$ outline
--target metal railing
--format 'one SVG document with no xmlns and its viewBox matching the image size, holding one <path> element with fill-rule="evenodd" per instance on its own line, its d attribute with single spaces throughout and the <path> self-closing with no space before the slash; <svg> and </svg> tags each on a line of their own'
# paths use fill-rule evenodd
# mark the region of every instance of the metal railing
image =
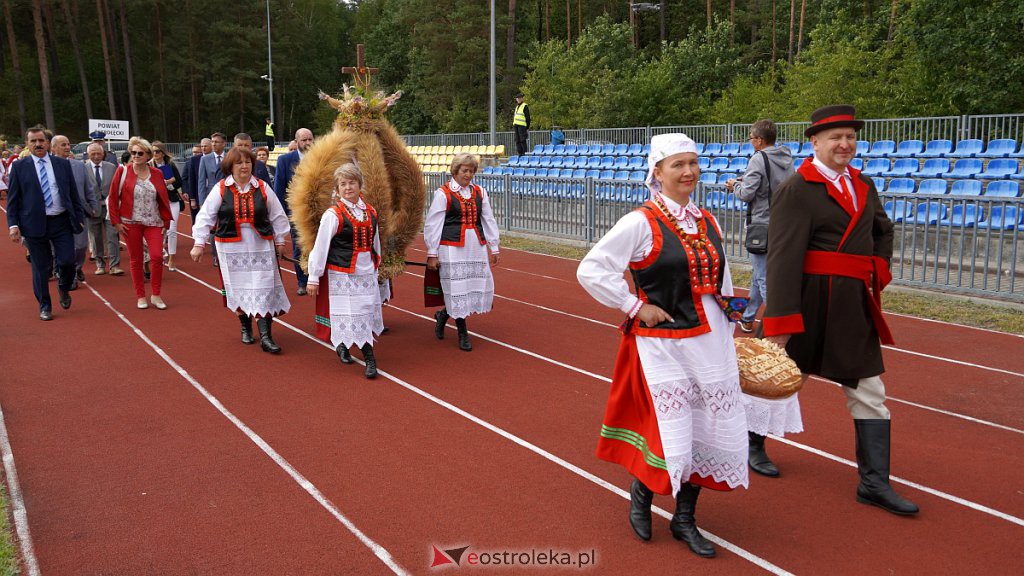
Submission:
<svg viewBox="0 0 1024 576">
<path fill-rule="evenodd" d="M 894 248 L 891 266 L 895 284 L 1024 302 L 1024 198 L 881 193 L 880 197 L 894 224 Z M 477 174 L 475 182 L 487 189 L 495 216 L 501 230 L 575 241 L 589 245 L 595 243 L 624 215 L 646 200 L 648 193 L 643 181 Z M 726 254 L 733 262 L 749 262 L 749 256 L 744 247 L 747 207 L 721 185 L 700 184 L 694 196 L 695 201 L 714 214 L 722 230 Z M 447 174 L 427 173 L 425 178 L 428 189 L 434 190 L 447 180 Z"/>
</svg>

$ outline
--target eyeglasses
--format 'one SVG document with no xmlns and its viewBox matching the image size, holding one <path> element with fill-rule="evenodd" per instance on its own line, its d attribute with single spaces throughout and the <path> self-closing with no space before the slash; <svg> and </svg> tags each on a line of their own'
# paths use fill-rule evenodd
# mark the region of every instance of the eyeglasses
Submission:
<svg viewBox="0 0 1024 576">
<path fill-rule="evenodd" d="M 133 156 L 145 156 L 147 152 L 143 151 L 136 150 L 134 151 L 130 151 L 130 155 Z"/>
</svg>

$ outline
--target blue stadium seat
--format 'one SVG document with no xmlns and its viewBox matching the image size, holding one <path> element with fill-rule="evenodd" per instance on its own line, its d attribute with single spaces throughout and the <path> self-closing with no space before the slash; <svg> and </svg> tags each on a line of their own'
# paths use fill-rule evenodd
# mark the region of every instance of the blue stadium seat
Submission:
<svg viewBox="0 0 1024 576">
<path fill-rule="evenodd" d="M 711 162 L 711 158 L 704 156 L 698 156 L 698 164 L 699 168 L 703 171 L 709 169 Z"/>
<path fill-rule="evenodd" d="M 697 151 L 697 154 L 700 155 L 704 154 L 704 150 L 705 146 L 703 143 L 697 142 L 695 143 Z"/>
<path fill-rule="evenodd" d="M 614 155 L 619 156 L 624 156 L 628 154 L 629 145 L 623 143 L 615 145 L 614 150 Z"/>
<path fill-rule="evenodd" d="M 869 151 L 870 147 L 870 142 L 866 140 L 857 140 L 856 143 L 856 156 L 862 156 Z"/>
<path fill-rule="evenodd" d="M 706 143 L 703 152 L 702 150 L 703 155 L 710 156 L 716 156 L 721 155 L 722 147 L 722 143 Z"/>
<path fill-rule="evenodd" d="M 611 156 L 615 154 L 615 145 L 609 143 L 601 146 L 599 154 L 603 156 Z"/>
<path fill-rule="evenodd" d="M 628 168 L 630 159 L 625 156 L 620 156 L 615 159 L 614 164 L 616 170 L 623 170 Z"/>
<path fill-rule="evenodd" d="M 939 220 L 946 218 L 948 210 L 945 205 L 938 202 L 922 202 L 918 204 L 916 213 L 913 221 L 918 224 L 923 224 L 932 225 L 937 224 Z"/>
<path fill-rule="evenodd" d="M 569 168 L 564 168 L 562 169 L 561 169 L 558 175 L 561 178 L 569 178 L 573 177 L 574 171 L 573 169 Z"/>
<path fill-rule="evenodd" d="M 1018 163 L 1017 159 L 1002 158 L 990 160 L 984 171 L 979 174 L 975 177 L 981 179 L 998 180 L 1007 178 L 1018 172 Z"/>
<path fill-rule="evenodd" d="M 543 146 L 542 153 L 546 155 L 550 155 L 554 153 L 554 146 L 550 144 L 548 144 Z"/>
<path fill-rule="evenodd" d="M 614 169 L 615 163 L 615 158 L 608 156 L 602 156 L 600 159 L 600 168 L 603 170 L 609 170 Z"/>
<path fill-rule="evenodd" d="M 495 172 L 495 168 L 492 166 L 487 166 L 482 169 L 481 173 L 484 174 L 492 174 Z"/>
<path fill-rule="evenodd" d="M 940 179 L 925 179 L 919 184 L 918 191 L 919 194 L 930 194 L 941 195 L 946 194 L 948 186 L 946 180 Z M 970 180 L 964 180 L 962 181 L 958 181 L 957 184 L 971 182 Z"/>
<path fill-rule="evenodd" d="M 716 174 L 709 172 L 705 173 L 702 173 L 700 177 L 700 182 L 707 184 L 717 184 L 717 178 Z"/>
<path fill-rule="evenodd" d="M 911 204 L 903 200 L 897 200 L 893 201 L 886 201 L 883 207 L 892 222 L 897 223 L 902 222 L 913 214 L 913 209 Z"/>
<path fill-rule="evenodd" d="M 739 151 L 739 155 L 748 158 L 754 154 L 755 150 L 752 143 L 748 142 L 744 142 L 740 147 Z"/>
<path fill-rule="evenodd" d="M 812 143 L 808 141 L 809 142 L 804 142 L 798 154 L 798 156 L 804 157 L 808 157 L 813 156 L 814 151 Z"/>
<path fill-rule="evenodd" d="M 600 171 L 596 169 L 587 169 L 586 172 L 585 177 L 588 178 L 596 179 L 600 177 Z"/>
<path fill-rule="evenodd" d="M 536 168 L 536 172 L 534 175 L 537 177 L 545 177 L 549 176 L 549 170 L 546 168 L 538 168 L 537 170 Z M 557 174 L 558 169 L 554 169 L 555 174 Z M 526 175 L 529 176 L 529 174 Z"/>
<path fill-rule="evenodd" d="M 519 165 L 521 158 L 522 157 L 514 155 L 509 157 L 507 164 L 514 167 Z"/>
<path fill-rule="evenodd" d="M 638 156 L 634 156 L 629 159 L 628 165 L 629 169 L 636 170 L 640 170 L 644 169 L 645 165 L 644 160 Z"/>
<path fill-rule="evenodd" d="M 738 211 L 745 211 L 746 209 L 747 203 L 742 201 L 733 193 L 729 193 L 726 198 L 725 205 L 726 210 Z"/>
<path fill-rule="evenodd" d="M 985 196 L 992 197 L 1006 197 L 1015 198 L 1020 196 L 1020 186 L 1018 182 L 1005 180 L 990 182 L 987 187 L 985 192 Z"/>
<path fill-rule="evenodd" d="M 544 149 L 544 145 L 538 144 L 537 143 L 531 153 L 531 154 L 538 155 L 543 154 Z"/>
<path fill-rule="evenodd" d="M 916 185 L 916 182 L 910 178 L 895 178 L 889 181 L 888 186 L 887 193 L 898 193 L 902 194 L 907 193 L 914 193 Z"/>
<path fill-rule="evenodd" d="M 721 155 L 726 156 L 733 157 L 739 155 L 739 143 L 732 142 L 734 143 L 725 143 L 722 148 Z"/>
<path fill-rule="evenodd" d="M 889 157 L 894 153 L 896 144 L 893 140 L 881 140 L 873 142 L 871 149 L 864 154 L 865 157 L 872 158 Z"/>
<path fill-rule="evenodd" d="M 540 158 L 540 162 L 539 167 L 551 167 L 554 163 L 555 157 L 545 155 Z"/>
<path fill-rule="evenodd" d="M 873 158 L 868 161 L 863 171 L 863 174 L 869 176 L 879 176 L 890 169 L 890 161 L 886 158 Z"/>
<path fill-rule="evenodd" d="M 949 155 L 955 157 L 975 157 L 981 154 L 983 150 L 983 145 L 981 139 L 965 139 L 957 142 L 956 149 Z"/>
<path fill-rule="evenodd" d="M 517 168 L 508 167 L 504 167 L 503 169 L 502 167 L 501 174 L 504 175 L 511 175 L 515 172 L 513 171 Z"/>
<path fill-rule="evenodd" d="M 941 139 L 929 141 L 924 151 L 917 156 L 927 158 L 938 158 L 952 155 L 953 147 L 951 140 Z"/>
<path fill-rule="evenodd" d="M 1021 171 L 1017 173 L 1011 175 L 1010 178 L 1020 180 L 1024 180 L 1024 166 L 1022 166 Z"/>
<path fill-rule="evenodd" d="M 578 154 L 578 146 L 574 144 L 565 144 L 564 155 L 574 156 Z"/>
<path fill-rule="evenodd" d="M 790 149 L 791 155 L 795 157 L 799 155 L 801 144 L 800 142 L 794 142 L 786 142 L 782 144 Z"/>
<path fill-rule="evenodd" d="M 910 174 L 911 177 L 920 178 L 933 178 L 950 171 L 950 161 L 945 158 L 932 158 L 925 160 L 923 167 L 919 170 Z"/>
<path fill-rule="evenodd" d="M 805 159 L 806 158 L 795 158 L 793 161 L 793 166 L 794 170 L 795 170 L 799 169 L 801 165 L 802 165 Z"/>
<path fill-rule="evenodd" d="M 952 226 L 968 228 L 972 228 L 977 225 L 979 221 L 983 219 L 985 213 L 975 204 L 970 204 L 962 205 L 958 204 L 953 206 L 948 217 L 938 221 L 941 226 Z"/>
<path fill-rule="evenodd" d="M 857 170 L 863 170 L 864 162 L 863 158 L 853 158 L 850 162 L 849 166 Z"/>
<path fill-rule="evenodd" d="M 906 177 L 920 169 L 919 160 L 912 158 L 901 158 L 894 161 L 892 168 L 882 173 L 883 176 L 892 177 Z"/>
<path fill-rule="evenodd" d="M 571 175 L 572 178 L 585 178 L 586 176 L 586 170 L 584 169 L 579 168 L 572 170 Z"/>
<path fill-rule="evenodd" d="M 610 180 L 614 179 L 615 175 L 614 170 L 601 170 L 600 173 L 599 179 L 606 180 Z"/>
<path fill-rule="evenodd" d="M 953 167 L 952 171 L 939 175 L 940 177 L 949 178 L 972 178 L 983 171 L 983 160 L 976 158 L 958 159 Z"/>
<path fill-rule="evenodd" d="M 626 153 L 631 156 L 637 156 L 642 154 L 642 145 L 638 143 L 633 143 L 635 144 L 630 144 Z"/>
<path fill-rule="evenodd" d="M 618 180 L 629 180 L 631 171 L 627 170 L 617 170 L 614 175 L 614 178 Z"/>
<path fill-rule="evenodd" d="M 982 195 L 982 181 L 966 179 L 968 180 L 960 180 L 953 182 L 950 191 L 950 195 L 967 196 L 978 196 Z"/>
<path fill-rule="evenodd" d="M 590 155 L 590 146 L 586 144 L 582 144 L 577 146 L 577 154 L 582 156 L 586 156 Z"/>
<path fill-rule="evenodd" d="M 526 165 L 527 166 L 537 167 L 541 165 L 541 163 L 543 156 L 536 155 L 532 155 L 528 157 L 528 161 Z M 520 166 L 524 166 L 522 162 L 520 162 Z"/>
<path fill-rule="evenodd" d="M 630 179 L 631 181 L 635 181 L 644 182 L 646 179 L 646 172 L 642 171 L 635 170 L 631 172 Z"/>
<path fill-rule="evenodd" d="M 704 207 L 712 209 L 721 208 L 725 202 L 726 198 L 726 193 L 719 191 L 712 191 L 707 193 L 704 203 Z"/>
<path fill-rule="evenodd" d="M 553 153 L 560 156 L 565 155 L 565 151 L 566 147 L 564 144 L 559 144 L 554 146 Z"/>
<path fill-rule="evenodd" d="M 984 152 L 976 155 L 980 157 L 993 158 L 1001 158 L 1008 157 L 1016 152 L 1016 141 L 1012 139 L 996 139 L 990 141 L 987 148 Z"/>
<path fill-rule="evenodd" d="M 641 151 L 641 155 L 646 156 L 650 155 L 650 144 L 644 144 Z"/>
<path fill-rule="evenodd" d="M 536 168 L 531 167 L 526 169 L 524 174 L 523 175 L 527 177 L 536 177 L 538 169 Z"/>
<path fill-rule="evenodd" d="M 875 185 L 876 191 L 880 191 L 884 190 L 886 183 L 886 179 L 882 177 L 872 177 L 871 179 Z"/>
<path fill-rule="evenodd" d="M 712 158 L 709 166 L 707 170 L 710 172 L 718 172 L 727 171 L 729 166 L 729 159 L 725 157 L 716 157 Z"/>
<path fill-rule="evenodd" d="M 727 170 L 741 173 L 747 170 L 748 163 L 748 159 L 743 157 L 735 157 L 730 160 Z"/>
<path fill-rule="evenodd" d="M 1024 141 L 1023 139 L 1021 145 L 1020 149 L 1015 152 L 1010 154 L 1010 157 L 1015 158 L 1024 158 Z"/>
<path fill-rule="evenodd" d="M 1000 205 L 991 208 L 991 212 L 988 219 L 979 223 L 979 227 L 984 227 L 996 229 L 1011 230 L 1020 225 L 1021 214 L 1017 206 L 1010 206 Z"/>
<path fill-rule="evenodd" d="M 596 156 L 588 156 L 586 167 L 589 169 L 599 169 L 601 166 L 601 158 Z"/>
<path fill-rule="evenodd" d="M 923 152 L 924 148 L 924 143 L 920 140 L 913 139 L 909 140 L 905 140 L 900 142 L 897 148 L 890 156 L 896 158 L 908 158 L 913 157 Z"/>
<path fill-rule="evenodd" d="M 730 179 L 734 179 L 738 176 L 736 173 L 728 172 L 724 172 L 719 174 L 717 179 L 717 183 L 722 184 L 726 182 Z"/>
</svg>

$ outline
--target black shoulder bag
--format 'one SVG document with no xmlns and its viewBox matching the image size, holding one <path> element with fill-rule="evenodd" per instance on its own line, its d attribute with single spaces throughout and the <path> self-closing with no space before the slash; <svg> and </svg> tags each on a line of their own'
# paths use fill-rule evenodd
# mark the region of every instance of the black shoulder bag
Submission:
<svg viewBox="0 0 1024 576">
<path fill-rule="evenodd" d="M 755 198 L 748 204 L 746 218 L 746 224 L 745 247 L 749 253 L 759 255 L 766 254 L 768 250 L 768 223 L 752 223 L 752 215 L 753 205 L 756 200 L 756 191 Z M 769 161 L 765 152 L 760 151 L 764 163 L 768 189 L 768 205 L 770 211 L 771 199 L 771 170 Z"/>
</svg>

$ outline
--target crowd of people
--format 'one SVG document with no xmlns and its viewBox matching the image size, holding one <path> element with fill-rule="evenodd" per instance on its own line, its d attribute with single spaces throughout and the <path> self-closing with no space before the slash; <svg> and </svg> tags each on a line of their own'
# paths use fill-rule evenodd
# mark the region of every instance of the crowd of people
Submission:
<svg viewBox="0 0 1024 576">
<path fill-rule="evenodd" d="M 894 230 L 880 203 L 873 182 L 851 166 L 861 122 L 851 106 L 829 106 L 813 112 L 807 132 L 815 156 L 794 172 L 791 154 L 776 144 L 777 128 L 769 119 L 753 123 L 749 137 L 756 151 L 743 177 L 726 183 L 749 206 L 747 235 L 754 268 L 748 308 L 739 318 L 729 314 L 735 290 L 718 220 L 693 197 L 701 178 L 696 143 L 684 134 L 662 134 L 652 138 L 646 183 L 651 199 L 619 220 L 578 265 L 577 279 L 594 300 L 627 314 L 597 452 L 602 459 L 622 465 L 632 474 L 628 523 L 640 539 L 651 540 L 653 494 L 674 494 L 677 503 L 669 531 L 702 558 L 716 555 L 715 546 L 696 528 L 696 505 L 702 489 L 725 491 L 748 486 L 750 470 L 772 478 L 780 473 L 765 451 L 765 438 L 803 431 L 798 396 L 773 401 L 742 392 L 733 339 L 733 323 L 784 348 L 805 378 L 814 374 L 842 384 L 854 426 L 859 477 L 856 499 L 900 515 L 917 514 L 917 506 L 898 495 L 889 484 L 890 429 L 880 345 L 892 339 L 880 311 L 878 290 L 886 285 Z M 315 137 L 303 127 L 274 169 L 268 169 L 269 147 L 254 148 L 251 136 L 240 132 L 226 152 L 226 137 L 218 131 L 196 145 L 180 173 L 165 145 L 132 137 L 124 161 L 115 166 L 97 133 L 82 162 L 73 158 L 68 139 L 37 126 L 27 131 L 24 148 L 5 155 L 24 159 L 2 163 L 10 238 L 28 249 L 41 320 L 53 319 L 48 282 L 55 266 L 61 308 L 69 309 L 74 285 L 84 279 L 85 248 L 90 246 L 96 274 L 121 275 L 119 241 L 126 242 L 138 308 L 167 309 L 161 293 L 163 269 L 176 270 L 177 220 L 188 206 L 192 219 L 192 259 L 200 263 L 208 248 L 222 280 L 225 306 L 239 318 L 242 344 L 255 344 L 254 318 L 264 352 L 281 353 L 272 333 L 273 321 L 292 306 L 280 274 L 279 259 L 292 260 L 297 276 L 295 295 L 315 297 L 317 336 L 331 342 L 342 364 L 352 364 L 352 347 L 362 351 L 366 379 L 378 376 L 374 342 L 385 330 L 381 306 L 390 298 L 390 284 L 379 279 L 381 243 L 379 214 L 363 195 L 364 174 L 354 160 L 334 170 L 330 205 L 321 215 L 316 240 L 303 268 L 285 192 Z M 490 311 L 495 296 L 492 269 L 499 261 L 499 231 L 486 190 L 474 183 L 480 160 L 462 153 L 450 163 L 451 179 L 435 191 L 423 224 L 428 269 L 438 274 L 444 305 L 435 315 L 435 337 L 443 340 L 448 319 L 455 319 L 460 350 L 472 351 L 466 318 Z M 516 117 L 526 129 L 530 120 L 520 94 Z M 754 322 L 762 304 L 765 308 L 760 329 Z M 147 260 L 151 297 L 146 298 Z"/>
</svg>

